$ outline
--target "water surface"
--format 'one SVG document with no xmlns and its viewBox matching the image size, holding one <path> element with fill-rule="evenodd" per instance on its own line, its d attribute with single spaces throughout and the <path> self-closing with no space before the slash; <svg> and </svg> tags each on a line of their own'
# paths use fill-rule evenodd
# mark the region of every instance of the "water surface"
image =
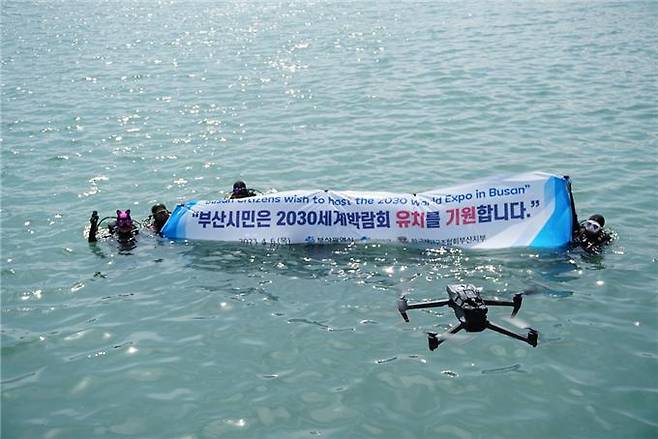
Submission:
<svg viewBox="0 0 658 439">
<path fill-rule="evenodd" d="M 656 60 L 658 7 L 655 2 L 326 2 L 45 1 L 2 1 L 1 249 L 2 437 L 21 438 L 160 437 L 505 438 L 649 438 L 658 436 L 658 341 L 656 253 Z M 603 256 L 521 249 L 481 252 L 380 245 L 268 247 L 168 241 L 141 235 L 137 248 L 124 252 L 109 242 L 90 247 L 81 235 L 92 209 L 106 215 L 125 207 L 142 219 L 156 200 L 171 207 L 190 198 L 222 198 L 237 178 L 263 191 L 315 188 L 415 192 L 491 176 L 535 170 L 571 176 L 580 216 L 600 212 L 620 237 Z M 413 313 L 410 325 L 400 319 L 394 304 L 402 293 L 415 300 L 443 297 L 446 283 L 471 282 L 484 288 L 485 294 L 508 299 L 519 290 L 527 292 L 519 318 L 541 332 L 537 349 L 490 332 L 453 339 L 430 354 L 424 332 L 444 330 L 456 321 L 449 309 Z M 509 326 L 502 311 L 491 309 L 491 318 Z"/>
</svg>

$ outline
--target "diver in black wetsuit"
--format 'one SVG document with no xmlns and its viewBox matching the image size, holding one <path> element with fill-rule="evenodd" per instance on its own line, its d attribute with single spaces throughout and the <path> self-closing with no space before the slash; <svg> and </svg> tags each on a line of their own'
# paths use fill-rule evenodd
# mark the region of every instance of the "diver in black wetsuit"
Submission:
<svg viewBox="0 0 658 439">
<path fill-rule="evenodd" d="M 605 224 L 604 216 L 597 214 L 591 216 L 585 221 L 580 223 L 579 228 L 574 231 L 573 244 L 575 247 L 579 247 L 591 254 L 600 254 L 604 245 L 609 244 L 613 239 L 613 235 L 603 228 Z"/>
<path fill-rule="evenodd" d="M 97 211 L 93 211 L 90 220 L 90 228 L 88 234 L 88 242 L 92 243 L 98 241 L 97 235 L 99 231 L 99 227 L 105 220 L 114 219 L 114 221 L 108 222 L 107 229 L 103 237 L 115 237 L 119 243 L 130 243 L 134 242 L 135 235 L 138 234 L 139 228 L 132 219 L 130 215 L 130 209 L 125 211 L 117 210 L 117 217 L 106 217 L 100 220 Z"/>
<path fill-rule="evenodd" d="M 161 230 L 169 218 L 171 213 L 167 209 L 165 205 L 161 203 L 157 203 L 151 207 L 151 214 L 146 221 L 149 222 L 147 226 L 149 229 L 160 235 Z"/>
<path fill-rule="evenodd" d="M 251 197 L 258 195 L 253 189 L 249 189 L 243 181 L 236 181 L 233 186 L 232 192 L 228 198 L 231 199 L 237 199 Z"/>
</svg>

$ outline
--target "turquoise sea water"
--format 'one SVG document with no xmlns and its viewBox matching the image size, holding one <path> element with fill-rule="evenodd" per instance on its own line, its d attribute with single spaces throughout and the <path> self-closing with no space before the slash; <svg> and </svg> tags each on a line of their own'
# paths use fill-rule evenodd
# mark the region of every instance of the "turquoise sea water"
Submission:
<svg viewBox="0 0 658 439">
<path fill-rule="evenodd" d="M 1 86 L 1 401 L 3 438 L 87 438 L 91 437 L 196 438 L 235 437 L 260 438 L 653 438 L 658 436 L 658 276 L 656 272 L 657 92 L 658 2 L 403 2 L 17 1 L 2 1 Z M 542 252 L 526 249 L 481 252 L 379 245 L 266 247 L 161 240 L 143 235 L 135 249 L 125 253 L 109 242 L 90 247 L 81 234 L 93 209 L 105 215 L 127 207 L 140 219 L 156 200 L 171 206 L 190 198 L 221 198 L 238 177 L 262 191 L 316 188 L 412 192 L 447 186 L 481 177 L 535 170 L 571 176 L 579 215 L 602 213 L 620 238 L 599 258 L 566 251 Z M 508 299 L 515 291 L 528 291 L 519 317 L 541 332 L 537 349 L 489 332 L 450 340 L 433 353 L 427 350 L 425 331 L 441 331 L 456 321 L 449 309 L 414 313 L 408 325 L 398 316 L 394 302 L 403 293 L 416 300 L 443 297 L 446 283 L 473 282 L 491 294 Z M 502 323 L 503 312 L 489 311 Z"/>
</svg>

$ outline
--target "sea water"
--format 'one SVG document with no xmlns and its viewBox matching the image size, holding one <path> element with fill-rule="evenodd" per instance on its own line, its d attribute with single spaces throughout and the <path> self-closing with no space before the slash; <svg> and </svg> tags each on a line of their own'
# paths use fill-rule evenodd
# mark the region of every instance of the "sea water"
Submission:
<svg viewBox="0 0 658 439">
<path fill-rule="evenodd" d="M 412 2 L 2 1 L 1 233 L 2 438 L 138 437 L 143 438 L 652 438 L 658 436 L 658 325 L 656 257 L 657 91 L 658 3 L 650 1 Z M 538 170 L 571 176 L 579 217 L 601 212 L 619 238 L 599 257 L 572 251 L 469 251 L 396 245 L 266 246 L 167 241 L 143 234 L 132 251 L 106 241 L 90 246 L 82 235 L 92 209 L 104 217 L 129 207 L 136 219 L 147 217 L 151 204 L 224 197 L 238 178 L 264 192 L 300 189 L 423 191 L 491 176 Z M 483 288 L 483 296 L 509 299 L 517 291 L 526 291 L 519 323 L 506 320 L 507 310 L 489 309 L 491 319 L 518 331 L 529 325 L 540 332 L 537 348 L 489 331 L 453 338 L 429 353 L 425 333 L 443 331 L 457 321 L 449 308 L 411 314 L 411 323 L 403 323 L 394 305 L 401 294 L 415 300 L 444 298 L 446 284 L 469 282 Z"/>
</svg>

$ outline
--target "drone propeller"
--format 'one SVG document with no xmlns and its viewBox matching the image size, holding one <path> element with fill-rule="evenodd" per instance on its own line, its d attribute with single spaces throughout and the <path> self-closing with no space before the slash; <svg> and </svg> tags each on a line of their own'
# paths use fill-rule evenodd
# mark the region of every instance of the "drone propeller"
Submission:
<svg viewBox="0 0 658 439">
<path fill-rule="evenodd" d="M 538 331 L 535 330 L 531 328 L 528 329 L 528 334 L 527 336 L 528 342 L 531 346 L 535 347 L 537 346 L 538 338 Z"/>
<path fill-rule="evenodd" d="M 403 294 L 397 302 L 398 310 L 402 316 L 405 321 L 405 322 L 409 322 L 409 319 L 407 314 L 406 311 L 408 308 L 408 303 L 406 298 Z"/>
<path fill-rule="evenodd" d="M 513 310 L 511 316 L 511 317 L 515 317 L 519 310 L 520 310 L 522 303 L 522 293 L 518 293 L 513 296 Z"/>
<path fill-rule="evenodd" d="M 531 326 L 530 325 L 529 323 L 517 317 L 511 317 L 504 316 L 506 317 L 500 317 L 500 319 L 508 323 L 517 328 L 522 329 L 527 329 Z"/>
<path fill-rule="evenodd" d="M 443 336 L 440 340 L 438 337 L 438 334 L 434 332 L 429 332 L 427 333 L 428 337 L 428 343 L 430 351 L 434 351 L 445 339 Z"/>
</svg>

